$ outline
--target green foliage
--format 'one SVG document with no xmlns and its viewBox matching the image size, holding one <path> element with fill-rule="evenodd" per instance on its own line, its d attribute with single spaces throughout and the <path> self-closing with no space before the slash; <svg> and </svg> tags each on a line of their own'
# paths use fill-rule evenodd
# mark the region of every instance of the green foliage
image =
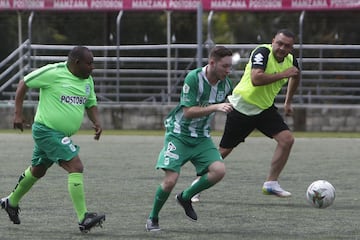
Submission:
<svg viewBox="0 0 360 240">
<path fill-rule="evenodd" d="M 212 22 L 213 24 L 213 34 L 214 40 L 213 40 L 215 43 L 230 44 L 235 42 L 234 32 L 230 25 L 229 16 L 227 13 L 221 13 L 213 15 L 215 16 Z"/>
<path fill-rule="evenodd" d="M 116 24 L 117 12 L 35 12 L 32 25 L 32 42 L 42 44 L 57 44 L 112 45 L 116 44 Z M 300 12 L 232 12 L 214 12 L 211 23 L 212 39 L 215 43 L 251 43 L 270 42 L 275 32 L 280 28 L 289 28 L 298 34 Z M 313 11 L 306 12 L 303 25 L 303 42 L 311 44 L 321 43 L 338 44 L 358 44 L 360 40 L 356 23 L 360 21 L 360 15 L 358 11 L 340 11 L 320 12 Z M 162 11 L 152 12 L 140 12 L 128 11 L 123 14 L 120 25 L 120 44 L 165 44 L 167 40 L 167 13 Z M 0 36 L 2 43 L 0 47 L 0 59 L 4 58 L 18 46 L 18 17 L 21 16 L 22 32 L 22 40 L 28 39 L 28 20 L 31 12 L 1 12 L 0 17 Z M 196 43 L 197 37 L 197 17 L 196 12 L 171 12 L 171 34 L 175 43 Z M 208 12 L 203 13 L 203 40 L 207 40 L 207 22 Z"/>
<path fill-rule="evenodd" d="M 0 48 L 0 61 L 8 55 L 17 47 L 19 42 L 18 37 L 18 20 L 16 14 L 8 12 L 4 12 L 6 13 L 0 13 L 0 37 L 1 41 Z"/>
</svg>

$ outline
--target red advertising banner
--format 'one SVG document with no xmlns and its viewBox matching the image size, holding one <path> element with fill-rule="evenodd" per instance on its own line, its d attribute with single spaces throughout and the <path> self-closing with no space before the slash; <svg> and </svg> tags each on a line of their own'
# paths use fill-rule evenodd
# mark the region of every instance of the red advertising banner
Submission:
<svg viewBox="0 0 360 240">
<path fill-rule="evenodd" d="M 213 10 L 224 11 L 287 11 L 310 10 L 318 11 L 319 10 L 360 10 L 360 0 L 0 0 L 0 11 L 9 10 L 41 10 L 48 11 L 52 10 L 67 11 L 111 11 L 128 10 L 141 11 L 168 10 L 191 11 L 195 11 L 200 3 L 205 11 Z"/>
</svg>

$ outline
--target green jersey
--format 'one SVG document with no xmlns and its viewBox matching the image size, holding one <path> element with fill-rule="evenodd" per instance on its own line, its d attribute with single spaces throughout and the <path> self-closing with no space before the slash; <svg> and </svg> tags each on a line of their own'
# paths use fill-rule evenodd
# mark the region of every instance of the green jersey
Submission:
<svg viewBox="0 0 360 240">
<path fill-rule="evenodd" d="M 49 64 L 30 73 L 23 78 L 27 87 L 40 89 L 39 96 L 39 101 L 37 111 L 35 117 L 35 121 L 57 131 L 63 132 L 67 136 L 73 135 L 81 126 L 86 108 L 97 105 L 96 96 L 94 90 L 94 83 L 92 77 L 90 76 L 86 79 L 81 79 L 72 74 L 67 67 L 66 62 L 60 62 L 62 63 Z"/>
<path fill-rule="evenodd" d="M 165 121 L 165 126 L 167 130 L 167 133 L 183 137 L 201 138 L 206 137 L 210 137 L 211 123 L 215 113 L 210 114 L 210 115 L 197 118 L 193 118 L 189 119 L 184 117 L 183 107 L 202 106 L 204 107 L 213 104 L 224 102 L 227 96 L 232 90 L 232 84 L 229 78 L 223 80 L 219 80 L 215 85 L 211 85 L 205 75 L 206 66 L 204 67 L 195 69 L 189 72 L 185 78 L 182 90 L 179 104 L 171 111 Z"/>
</svg>

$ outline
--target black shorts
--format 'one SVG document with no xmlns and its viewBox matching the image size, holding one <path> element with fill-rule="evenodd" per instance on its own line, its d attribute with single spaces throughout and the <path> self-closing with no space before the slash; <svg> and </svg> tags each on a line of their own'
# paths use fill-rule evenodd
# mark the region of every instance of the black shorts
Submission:
<svg viewBox="0 0 360 240">
<path fill-rule="evenodd" d="M 239 143 L 244 142 L 246 137 L 255 129 L 257 129 L 269 138 L 273 138 L 273 136 L 280 132 L 284 130 L 289 130 L 289 128 L 275 106 L 274 105 L 269 108 L 261 112 L 260 114 L 251 116 L 246 115 L 239 112 L 234 109 L 233 111 L 227 114 L 227 117 L 224 132 L 220 143 L 220 147 L 225 148 L 232 148 L 236 147 Z"/>
</svg>

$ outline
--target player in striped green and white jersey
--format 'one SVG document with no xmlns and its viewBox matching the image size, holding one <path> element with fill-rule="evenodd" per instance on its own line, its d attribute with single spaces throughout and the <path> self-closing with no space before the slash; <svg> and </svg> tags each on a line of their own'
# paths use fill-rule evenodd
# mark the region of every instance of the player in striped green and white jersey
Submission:
<svg viewBox="0 0 360 240">
<path fill-rule="evenodd" d="M 210 53 L 208 63 L 206 66 L 192 70 L 186 76 L 182 90 L 179 104 L 169 113 L 164 123 L 166 128 L 164 146 L 160 153 L 156 166 L 157 169 L 163 169 L 165 173 L 163 181 L 158 187 L 155 194 L 153 206 L 146 223 L 146 231 L 156 231 L 160 230 L 159 223 L 159 212 L 168 198 L 176 183 L 180 174 L 181 167 L 189 161 L 195 166 L 197 175 L 201 176 L 198 182 L 192 185 L 176 196 L 177 202 L 184 208 L 186 216 L 195 222 L 197 219 L 197 215 L 192 207 L 191 198 L 196 194 L 211 187 L 221 180 L 225 174 L 225 168 L 223 160 L 217 148 L 214 144 L 210 136 L 211 128 L 211 122 L 216 112 L 221 112 L 228 113 L 233 109 L 231 104 L 225 102 L 226 98 L 232 91 L 232 84 L 228 76 L 231 70 L 232 64 L 232 52 L 228 49 L 222 46 L 216 46 Z"/>
<path fill-rule="evenodd" d="M 191 106 L 206 107 L 201 110 L 207 109 L 205 108 L 210 105 L 224 102 L 225 98 L 232 91 L 232 82 L 227 78 L 223 81 L 219 81 L 214 85 L 210 85 L 205 75 L 206 67 L 203 68 L 199 68 L 192 71 L 187 76 L 182 90 L 180 102 L 169 114 L 165 122 L 165 127 L 169 133 L 182 137 L 191 137 L 190 139 L 194 138 L 195 143 L 198 139 L 196 138 L 210 137 L 211 121 L 215 115 L 215 111 L 211 111 L 208 115 L 195 117 L 196 118 L 186 118 L 184 112 L 184 107 L 193 107 Z"/>
</svg>

